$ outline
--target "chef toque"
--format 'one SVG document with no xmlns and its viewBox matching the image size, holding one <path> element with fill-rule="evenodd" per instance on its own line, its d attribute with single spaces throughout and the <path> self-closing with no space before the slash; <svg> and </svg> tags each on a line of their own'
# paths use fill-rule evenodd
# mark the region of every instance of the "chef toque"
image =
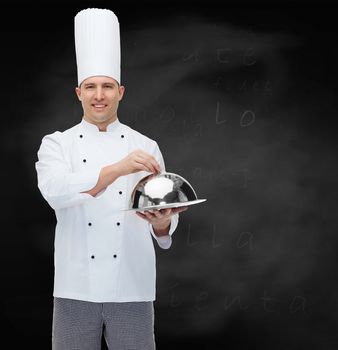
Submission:
<svg viewBox="0 0 338 350">
<path fill-rule="evenodd" d="M 88 8 L 77 13 L 74 20 L 76 60 L 77 66 L 78 87 L 87 78 L 93 76 L 107 76 L 115 79 L 120 85 L 120 35 L 118 17 L 111 11 L 106 9 Z"/>
</svg>

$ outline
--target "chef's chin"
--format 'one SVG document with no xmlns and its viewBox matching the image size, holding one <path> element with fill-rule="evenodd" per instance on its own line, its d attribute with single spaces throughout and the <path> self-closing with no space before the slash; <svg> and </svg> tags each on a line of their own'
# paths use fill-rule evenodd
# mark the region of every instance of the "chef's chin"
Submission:
<svg viewBox="0 0 338 350">
<path fill-rule="evenodd" d="M 102 114 L 94 114 L 93 116 L 92 114 L 92 119 L 98 122 L 104 122 L 110 119 L 110 117 L 105 114 L 104 115 Z"/>
</svg>

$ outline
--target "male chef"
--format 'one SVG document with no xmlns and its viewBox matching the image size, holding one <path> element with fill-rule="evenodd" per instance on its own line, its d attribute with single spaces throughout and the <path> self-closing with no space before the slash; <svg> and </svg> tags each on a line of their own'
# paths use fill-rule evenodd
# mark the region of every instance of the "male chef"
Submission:
<svg viewBox="0 0 338 350">
<path fill-rule="evenodd" d="M 171 237 L 178 224 L 178 213 L 187 209 L 187 207 L 140 213 L 122 210 L 128 208 L 134 186 L 147 175 L 165 171 L 164 161 L 157 142 L 120 122 L 117 111 L 125 90 L 120 78 L 120 36 L 118 19 L 111 10 L 92 8 L 80 11 L 75 17 L 75 45 L 78 83 L 76 94 L 83 107 L 83 116 L 78 124 L 62 132 L 56 131 L 43 137 L 38 153 L 36 168 L 38 179 L 38 187 L 43 197 L 55 211 L 56 220 L 54 261 L 55 265 L 54 284 L 54 301 L 52 335 L 53 350 L 80 349 L 96 350 L 101 348 L 101 338 L 103 334 L 109 349 L 130 349 L 155 350 L 154 323 L 154 309 L 156 273 L 153 238 L 161 248 L 168 249 L 171 244 Z"/>
</svg>

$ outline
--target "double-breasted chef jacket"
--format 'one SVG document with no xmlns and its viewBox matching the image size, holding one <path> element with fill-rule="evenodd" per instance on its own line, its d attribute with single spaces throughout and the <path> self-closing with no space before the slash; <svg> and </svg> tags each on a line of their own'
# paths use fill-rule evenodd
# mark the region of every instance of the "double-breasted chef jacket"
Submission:
<svg viewBox="0 0 338 350">
<path fill-rule="evenodd" d="M 155 300 L 156 274 L 156 264 L 153 237 L 161 248 L 169 248 L 171 244 L 171 236 L 177 227 L 179 215 L 175 214 L 171 218 L 169 236 L 157 238 L 151 225 L 145 220 L 137 216 L 135 212 L 123 210 L 130 207 L 131 194 L 138 181 L 151 173 L 143 171 L 120 177 L 94 197 L 82 192 L 90 190 L 96 185 L 102 167 L 118 162 L 134 150 L 141 149 L 154 156 L 161 166 L 161 170 L 165 172 L 165 164 L 157 142 L 117 120 L 107 126 L 107 132 L 100 132 L 97 126 L 82 119 L 80 123 L 62 132 L 57 131 L 43 137 L 38 153 L 38 160 L 36 164 L 39 191 L 55 211 L 56 221 L 54 248 L 54 296 L 96 302 L 114 302 L 151 301 Z"/>
</svg>

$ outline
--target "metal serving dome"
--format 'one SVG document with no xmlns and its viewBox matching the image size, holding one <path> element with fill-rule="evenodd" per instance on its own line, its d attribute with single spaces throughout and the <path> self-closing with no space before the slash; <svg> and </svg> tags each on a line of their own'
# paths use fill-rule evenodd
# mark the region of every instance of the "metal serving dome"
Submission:
<svg viewBox="0 0 338 350">
<path fill-rule="evenodd" d="M 198 199 L 195 191 L 189 182 L 181 176 L 177 174 L 168 172 L 163 172 L 156 175 L 152 174 L 147 176 L 140 180 L 134 188 L 131 196 L 129 208 L 126 210 L 136 210 L 140 211 L 156 209 L 172 208 L 192 205 L 206 201 L 206 199 Z"/>
</svg>

